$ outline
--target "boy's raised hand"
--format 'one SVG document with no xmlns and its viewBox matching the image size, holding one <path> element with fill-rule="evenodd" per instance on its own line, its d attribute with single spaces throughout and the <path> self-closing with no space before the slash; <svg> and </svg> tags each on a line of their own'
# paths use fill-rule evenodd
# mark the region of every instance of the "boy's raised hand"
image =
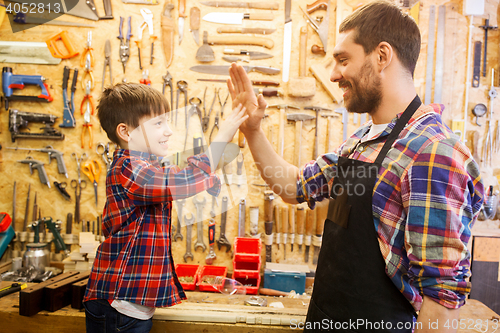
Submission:
<svg viewBox="0 0 500 333">
<path fill-rule="evenodd" d="M 232 111 L 226 119 L 222 121 L 220 125 L 220 129 L 213 141 L 216 142 L 222 142 L 226 143 L 232 140 L 236 132 L 242 123 L 246 121 L 250 117 L 245 114 L 246 108 L 241 105 L 243 104 L 239 104 L 234 107 Z"/>
<path fill-rule="evenodd" d="M 247 109 L 246 111 L 249 116 L 248 120 L 242 124 L 240 129 L 244 134 L 248 131 L 256 130 L 260 128 L 260 122 L 264 116 L 265 110 L 267 107 L 267 103 L 261 94 L 258 96 L 255 95 L 252 84 L 246 72 L 243 67 L 235 63 L 232 63 L 229 70 L 230 78 L 227 83 L 229 91 L 231 95 L 233 106 L 233 108 L 240 104 Z"/>
</svg>

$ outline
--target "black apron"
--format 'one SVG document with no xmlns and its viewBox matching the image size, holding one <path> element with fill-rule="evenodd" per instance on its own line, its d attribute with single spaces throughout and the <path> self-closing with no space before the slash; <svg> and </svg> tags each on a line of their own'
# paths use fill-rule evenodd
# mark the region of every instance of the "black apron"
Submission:
<svg viewBox="0 0 500 333">
<path fill-rule="evenodd" d="M 372 208 L 372 196 L 374 187 L 378 177 L 378 171 L 387 153 L 411 117 L 422 103 L 417 95 L 398 120 L 374 163 L 370 163 L 339 156 L 337 174 L 332 185 L 331 198 L 328 214 L 325 224 L 322 245 L 319 255 L 312 296 L 306 320 L 305 332 L 330 331 L 355 332 L 411 332 L 414 310 L 411 304 L 396 287 L 385 272 L 386 265 L 380 250 L 377 231 L 375 230 Z M 398 323 L 406 323 L 406 329 L 397 327 Z"/>
</svg>

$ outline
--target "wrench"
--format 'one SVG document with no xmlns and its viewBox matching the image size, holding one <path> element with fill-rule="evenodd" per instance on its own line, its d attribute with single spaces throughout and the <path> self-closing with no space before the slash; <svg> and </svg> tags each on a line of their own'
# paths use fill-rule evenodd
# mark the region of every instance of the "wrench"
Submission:
<svg viewBox="0 0 500 333">
<path fill-rule="evenodd" d="M 186 200 L 184 199 L 178 199 L 180 200 L 176 200 L 177 208 L 177 225 L 176 232 L 174 236 L 174 240 L 175 242 L 178 238 L 183 241 L 183 237 L 181 233 L 181 223 L 183 207 L 185 203 Z"/>
<path fill-rule="evenodd" d="M 214 250 L 215 230 L 215 221 L 212 217 L 210 220 L 208 236 L 209 236 L 209 245 L 210 247 L 208 255 L 206 257 L 206 264 L 208 265 L 212 265 L 214 260 L 216 259 L 216 255 Z"/>
<path fill-rule="evenodd" d="M 206 249 L 206 246 L 203 239 L 203 208 L 206 202 L 206 198 L 204 197 L 203 196 L 203 200 L 198 200 L 196 196 L 194 199 L 193 197 L 193 202 L 196 208 L 196 220 L 198 224 L 197 225 L 197 239 L 194 246 L 195 252 L 198 247 L 201 247 L 203 253 Z"/>
<path fill-rule="evenodd" d="M 226 252 L 229 252 L 231 249 L 231 244 L 226 237 L 225 233 L 226 225 L 227 211 L 228 199 L 227 195 L 222 198 L 222 203 L 221 210 L 222 212 L 221 216 L 221 220 L 220 235 L 218 240 L 217 241 L 219 252 L 222 246 L 226 246 Z"/>
<path fill-rule="evenodd" d="M 194 221 L 195 217 L 191 214 L 190 213 L 191 217 L 189 218 L 186 216 L 184 217 L 186 226 L 186 252 L 183 257 L 185 262 L 187 263 L 187 258 L 191 258 L 191 260 L 194 260 L 194 256 L 191 252 L 191 237 L 192 225 Z"/>
</svg>

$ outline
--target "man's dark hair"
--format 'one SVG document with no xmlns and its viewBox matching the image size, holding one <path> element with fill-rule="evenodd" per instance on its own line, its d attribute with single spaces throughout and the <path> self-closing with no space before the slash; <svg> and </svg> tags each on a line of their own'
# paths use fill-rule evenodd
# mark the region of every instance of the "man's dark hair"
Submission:
<svg viewBox="0 0 500 333">
<path fill-rule="evenodd" d="M 355 31 L 354 41 L 363 47 L 366 54 L 370 54 L 381 42 L 388 42 L 393 48 L 398 58 L 404 67 L 413 75 L 420 51 L 421 37 L 418 26 L 412 17 L 404 13 L 393 3 L 383 0 L 379 0 L 365 5 L 354 12 L 343 21 L 339 28 L 339 32 Z"/>
<path fill-rule="evenodd" d="M 117 84 L 117 85 L 105 89 L 101 96 L 97 107 L 98 113 L 98 117 L 102 127 L 107 134 L 109 139 L 115 143 L 120 143 L 116 130 L 118 125 L 122 123 L 126 124 L 135 128 L 139 126 L 139 120 L 145 116 L 157 116 L 170 111 L 170 108 L 167 100 L 159 91 L 147 85 L 134 83 Z"/>
</svg>

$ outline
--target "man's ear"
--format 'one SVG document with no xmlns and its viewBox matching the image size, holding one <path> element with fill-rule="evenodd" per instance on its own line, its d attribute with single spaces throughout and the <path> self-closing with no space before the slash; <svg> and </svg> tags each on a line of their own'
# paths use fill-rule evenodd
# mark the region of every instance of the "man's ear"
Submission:
<svg viewBox="0 0 500 333">
<path fill-rule="evenodd" d="M 394 50 L 390 44 L 386 42 L 382 42 L 377 46 L 376 50 L 377 60 L 377 66 L 379 67 L 379 71 L 381 72 L 387 67 L 390 65 L 393 59 L 394 55 Z"/>
<path fill-rule="evenodd" d="M 127 125 L 123 123 L 121 123 L 117 126 L 116 131 L 116 133 L 119 139 L 123 140 L 125 142 L 129 142 L 130 138 L 130 134 L 129 129 Z"/>
</svg>

